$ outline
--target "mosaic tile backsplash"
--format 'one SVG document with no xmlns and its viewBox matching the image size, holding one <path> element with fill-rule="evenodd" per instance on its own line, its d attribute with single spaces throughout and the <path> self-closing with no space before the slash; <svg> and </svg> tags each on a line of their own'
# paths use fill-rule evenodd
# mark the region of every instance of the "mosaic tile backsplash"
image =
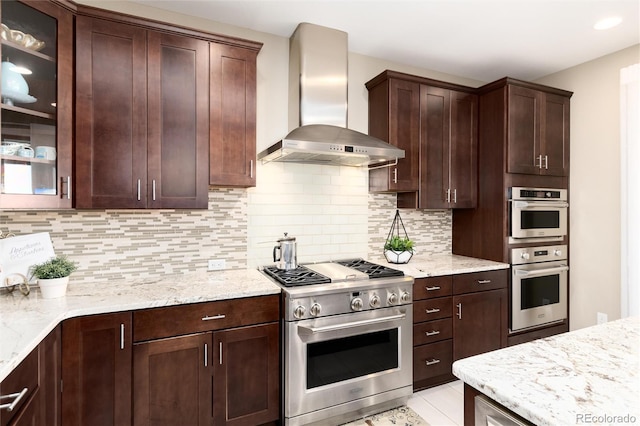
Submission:
<svg viewBox="0 0 640 426">
<path fill-rule="evenodd" d="M 296 237 L 298 245 L 298 263 L 352 257 L 381 257 L 383 245 L 394 217 L 396 197 L 392 194 L 369 194 L 367 171 L 360 168 L 270 163 L 258 166 L 258 187 L 248 189 L 212 189 L 209 193 L 209 210 L 138 210 L 0 211 L 0 230 L 18 235 L 39 232 L 50 232 L 56 254 L 65 254 L 79 263 L 79 270 L 73 274 L 73 281 L 94 282 L 150 277 L 206 269 L 208 259 L 225 259 L 227 269 L 251 268 L 272 263 L 272 249 L 284 232 Z M 400 210 L 408 234 L 420 254 L 451 253 L 451 211 Z"/>
</svg>

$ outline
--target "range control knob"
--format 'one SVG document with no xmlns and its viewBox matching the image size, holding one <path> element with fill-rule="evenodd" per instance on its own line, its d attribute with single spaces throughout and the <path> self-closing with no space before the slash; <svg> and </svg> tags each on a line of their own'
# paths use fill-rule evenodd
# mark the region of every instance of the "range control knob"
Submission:
<svg viewBox="0 0 640 426">
<path fill-rule="evenodd" d="M 520 256 L 522 258 L 520 259 L 528 260 L 530 258 L 530 254 L 526 252 L 522 252 Z"/>
<path fill-rule="evenodd" d="M 310 312 L 311 316 L 317 317 L 320 314 L 321 310 L 321 305 L 317 303 L 313 303 L 311 307 L 310 308 Z"/>
<path fill-rule="evenodd" d="M 554 255 L 560 257 L 558 256 L 562 256 L 562 250 L 557 249 L 553 251 Z"/>
<path fill-rule="evenodd" d="M 376 308 L 380 307 L 381 304 L 380 299 L 377 295 L 373 295 L 370 299 L 370 307 L 375 309 Z"/>
<path fill-rule="evenodd" d="M 411 297 L 409 292 L 405 291 L 404 291 L 401 296 L 401 302 L 403 303 L 407 303 L 411 301 Z"/>
<path fill-rule="evenodd" d="M 398 303 L 398 297 L 396 293 L 390 293 L 388 297 L 388 302 L 390 305 L 394 305 Z"/>
<path fill-rule="evenodd" d="M 363 302 L 361 298 L 357 297 L 358 298 L 354 298 L 351 302 L 351 309 L 354 311 L 361 311 L 363 307 Z"/>
<path fill-rule="evenodd" d="M 304 317 L 306 310 L 304 306 L 300 305 L 298 305 L 294 310 L 293 314 L 295 318 L 296 318 L 300 319 Z"/>
</svg>

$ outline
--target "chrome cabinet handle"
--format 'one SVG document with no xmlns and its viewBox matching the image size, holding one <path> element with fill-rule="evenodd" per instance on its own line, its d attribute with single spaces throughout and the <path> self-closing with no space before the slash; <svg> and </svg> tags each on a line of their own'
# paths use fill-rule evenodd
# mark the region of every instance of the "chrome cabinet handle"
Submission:
<svg viewBox="0 0 640 426">
<path fill-rule="evenodd" d="M 426 287 L 426 290 L 429 291 L 434 291 L 439 290 L 442 288 L 439 286 L 434 286 L 430 287 Z"/>
<path fill-rule="evenodd" d="M 456 314 L 459 319 L 462 319 L 462 303 L 459 303 L 456 305 L 458 309 L 457 314 Z"/>
<path fill-rule="evenodd" d="M 491 280 L 489 279 L 485 279 L 487 280 L 477 280 L 478 284 L 482 285 L 483 284 L 487 284 L 491 283 Z"/>
<path fill-rule="evenodd" d="M 454 189 L 453 192 L 453 203 L 457 203 L 457 189 Z"/>
<path fill-rule="evenodd" d="M 439 359 L 434 359 L 436 358 L 430 360 L 426 360 L 426 365 L 428 366 L 437 364 L 441 362 Z"/>
<path fill-rule="evenodd" d="M 219 364 L 222 365 L 223 363 L 223 344 L 221 340 L 219 343 Z"/>
<path fill-rule="evenodd" d="M 397 183 L 398 181 L 398 177 L 397 168 L 394 168 L 393 175 L 394 176 L 393 179 L 393 183 Z"/>
<path fill-rule="evenodd" d="M 154 178 L 152 181 L 152 201 L 155 201 L 156 199 L 156 181 Z"/>
<path fill-rule="evenodd" d="M 139 178 L 137 181 L 137 200 L 140 201 L 141 199 L 141 181 Z"/>
<path fill-rule="evenodd" d="M 218 314 L 218 315 L 202 317 L 202 321 L 207 321 L 212 320 L 223 319 L 227 316 L 224 314 Z"/>
<path fill-rule="evenodd" d="M 451 196 L 450 198 L 451 193 L 450 189 L 447 189 L 446 192 L 446 202 L 449 203 L 450 203 L 450 200 Z"/>
<path fill-rule="evenodd" d="M 434 308 L 432 309 L 426 309 L 426 313 L 428 314 L 440 312 L 440 309 L 438 308 Z"/>
<path fill-rule="evenodd" d="M 67 176 L 67 199 L 71 199 L 71 195 L 72 189 L 70 176 Z"/>
<path fill-rule="evenodd" d="M 253 178 L 254 177 L 253 164 L 254 163 L 253 160 L 250 160 L 250 178 Z"/>
<path fill-rule="evenodd" d="M 434 331 L 429 331 L 425 332 L 426 336 L 432 336 L 440 334 L 440 331 L 436 330 L 432 330 Z"/>
<path fill-rule="evenodd" d="M 544 156 L 545 160 L 545 169 L 548 170 L 548 155 L 546 155 Z"/>
<path fill-rule="evenodd" d="M 207 367 L 208 365 L 208 344 L 205 343 L 204 346 L 204 366 Z"/>
<path fill-rule="evenodd" d="M 120 325 L 120 349 L 123 350 L 125 345 L 125 326 L 122 322 Z"/>
<path fill-rule="evenodd" d="M 541 170 L 542 168 L 542 155 L 539 155 L 537 158 L 536 166 L 540 168 Z"/>
<path fill-rule="evenodd" d="M 21 392 L 7 395 L 0 395 L 0 399 L 16 398 L 10 403 L 0 404 L 0 410 L 4 409 L 9 412 L 13 411 L 17 405 L 28 392 L 28 388 L 25 387 Z"/>
</svg>

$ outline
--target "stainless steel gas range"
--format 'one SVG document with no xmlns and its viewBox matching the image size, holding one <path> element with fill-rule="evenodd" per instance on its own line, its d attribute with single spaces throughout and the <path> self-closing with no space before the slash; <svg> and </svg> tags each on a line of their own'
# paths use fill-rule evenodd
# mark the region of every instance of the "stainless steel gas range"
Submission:
<svg viewBox="0 0 640 426">
<path fill-rule="evenodd" d="M 401 271 L 359 259 L 351 259 L 340 261 L 305 264 L 291 270 L 281 270 L 274 267 L 264 267 L 263 271 L 283 287 L 283 372 L 283 409 L 285 425 L 333 425 L 402 405 L 412 393 L 412 287 L 414 279 Z"/>
</svg>

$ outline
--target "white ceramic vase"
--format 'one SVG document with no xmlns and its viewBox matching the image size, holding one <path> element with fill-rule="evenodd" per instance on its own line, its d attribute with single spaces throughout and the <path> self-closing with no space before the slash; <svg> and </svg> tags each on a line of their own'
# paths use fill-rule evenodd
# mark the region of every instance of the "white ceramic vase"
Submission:
<svg viewBox="0 0 640 426">
<path fill-rule="evenodd" d="M 413 255 L 413 253 L 409 251 L 405 251 L 385 250 L 384 253 L 386 258 L 388 262 L 398 264 L 403 264 L 408 263 Z"/>
<path fill-rule="evenodd" d="M 50 279 L 38 279 L 38 283 L 42 296 L 42 298 L 47 299 L 62 297 L 66 294 L 66 292 L 69 280 L 69 276 L 66 277 Z"/>
</svg>

